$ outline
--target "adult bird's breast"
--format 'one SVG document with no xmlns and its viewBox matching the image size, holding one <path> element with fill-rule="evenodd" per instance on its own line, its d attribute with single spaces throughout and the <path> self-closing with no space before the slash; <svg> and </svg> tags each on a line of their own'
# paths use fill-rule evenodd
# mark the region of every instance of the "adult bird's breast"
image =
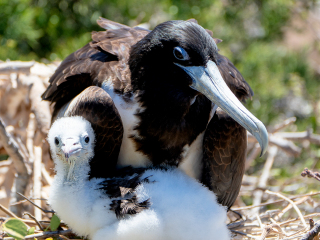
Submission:
<svg viewBox="0 0 320 240">
<path fill-rule="evenodd" d="M 142 111 L 142 107 L 140 105 L 137 101 L 134 95 L 129 99 L 125 99 L 120 95 L 115 92 L 111 80 L 106 80 L 102 85 L 102 89 L 106 91 L 111 97 L 121 117 L 124 132 L 121 146 L 117 165 L 121 167 L 130 165 L 136 167 L 144 167 L 152 165 L 147 156 L 136 150 L 136 147 L 134 141 L 131 137 L 133 134 L 138 135 L 134 129 L 137 124 L 139 124 L 139 120 L 135 114 L 139 111 Z"/>
</svg>

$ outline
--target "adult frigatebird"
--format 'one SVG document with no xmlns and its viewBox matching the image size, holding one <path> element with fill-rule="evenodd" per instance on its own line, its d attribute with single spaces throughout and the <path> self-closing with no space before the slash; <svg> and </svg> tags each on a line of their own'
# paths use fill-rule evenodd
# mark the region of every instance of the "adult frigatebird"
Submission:
<svg viewBox="0 0 320 240">
<path fill-rule="evenodd" d="M 263 124 L 248 111 L 240 102 L 252 96 L 253 92 L 240 73 L 227 58 L 219 54 L 215 39 L 194 20 L 188 21 L 170 21 L 159 24 L 152 32 L 138 27 L 131 28 L 124 25 L 100 18 L 97 23 L 107 31 L 92 32 L 92 41 L 66 58 L 51 77 L 49 86 L 42 96 L 43 100 L 48 100 L 55 104 L 53 118 L 77 115 L 83 116 L 92 123 L 94 130 L 98 133 L 99 143 L 95 147 L 95 158 L 91 164 L 90 177 L 105 177 L 113 172 L 114 167 L 128 166 L 139 167 L 165 165 L 177 166 L 182 169 L 189 175 L 199 180 L 216 193 L 219 202 L 230 208 L 234 202 L 239 192 L 244 171 L 247 140 L 246 129 L 256 137 L 264 154 L 268 143 L 267 132 Z M 107 120 L 101 121 L 101 115 L 108 116 Z"/>
</svg>

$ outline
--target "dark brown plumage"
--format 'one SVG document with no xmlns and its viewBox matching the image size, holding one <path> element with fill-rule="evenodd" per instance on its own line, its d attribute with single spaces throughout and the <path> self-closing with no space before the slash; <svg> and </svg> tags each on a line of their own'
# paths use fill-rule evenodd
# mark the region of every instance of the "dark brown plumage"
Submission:
<svg viewBox="0 0 320 240">
<path fill-rule="evenodd" d="M 89 174 L 89 178 L 96 177 L 112 176 L 115 171 L 116 166 L 122 140 L 123 132 L 123 128 L 121 118 L 110 97 L 103 89 L 92 85 L 84 90 L 74 98 L 70 104 L 72 107 L 64 113 L 66 117 L 77 116 L 81 116 L 90 122 L 96 136 L 96 142 L 94 152 L 96 153 L 90 163 L 91 170 Z M 95 112 L 91 110 L 95 108 Z"/>
<path fill-rule="evenodd" d="M 108 154 L 97 154 L 98 158 L 110 154 L 110 169 L 114 169 L 119 152 L 123 133 L 122 124 L 123 122 L 111 97 L 105 90 L 112 85 L 112 91 L 123 99 L 129 108 L 134 104 L 138 103 L 140 107 L 134 115 L 140 121 L 132 127 L 135 132 L 128 135 L 134 146 L 136 151 L 147 157 L 149 164 L 156 166 L 163 164 L 178 166 L 184 161 L 185 154 L 185 146 L 191 146 L 200 134 L 205 131 L 203 142 L 203 157 L 198 164 L 202 165 L 200 180 L 217 194 L 218 201 L 224 205 L 231 207 L 237 196 L 239 191 L 244 170 L 246 147 L 246 130 L 226 114 L 220 111 L 210 120 L 211 102 L 205 95 L 189 87 L 192 80 L 182 69 L 172 63 L 174 59 L 172 49 L 179 44 L 188 51 L 193 61 L 185 62 L 179 61 L 187 66 L 202 66 L 208 59 L 214 62 L 218 68 L 222 77 L 232 92 L 241 102 L 253 96 L 253 91 L 229 59 L 218 53 L 215 44 L 222 41 L 212 37 L 213 33 L 209 30 L 204 30 L 198 26 L 196 20 L 167 22 L 160 25 L 152 32 L 138 27 L 133 28 L 101 18 L 97 23 L 107 31 L 92 32 L 92 41 L 66 58 L 57 69 L 55 73 L 49 80 L 50 84 L 42 96 L 42 100 L 47 100 L 55 104 L 53 118 L 61 114 L 67 114 L 62 111 L 68 102 L 72 100 L 75 104 L 70 103 L 71 109 L 67 116 L 80 115 L 84 117 L 96 126 L 98 139 L 102 145 L 98 147 L 102 152 L 106 146 Z M 92 176 L 96 175 L 107 177 L 113 175 L 112 171 L 103 174 L 103 162 L 93 163 L 91 171 L 96 171 Z M 116 203 L 116 209 L 123 205 Z M 94 106 L 97 102 L 99 107 Z"/>
<path fill-rule="evenodd" d="M 116 171 L 116 177 L 109 178 L 100 183 L 101 187 L 100 187 L 104 192 L 111 199 L 118 198 L 122 198 L 120 199 L 112 200 L 112 203 L 110 205 L 110 210 L 114 211 L 118 219 L 119 218 L 123 218 L 126 214 L 133 215 L 138 213 L 150 207 L 150 200 L 148 199 L 140 202 L 135 191 L 138 186 L 142 183 L 149 182 L 148 177 L 141 179 L 142 175 L 148 168 L 135 168 L 127 167 Z"/>
<path fill-rule="evenodd" d="M 237 197 L 240 190 L 245 164 L 247 144 L 247 135 L 246 130 L 242 127 L 229 116 L 221 110 L 217 110 L 211 121 L 207 128 L 204 139 L 204 154 L 202 182 L 219 196 L 218 200 L 222 205 L 231 207 Z"/>
</svg>

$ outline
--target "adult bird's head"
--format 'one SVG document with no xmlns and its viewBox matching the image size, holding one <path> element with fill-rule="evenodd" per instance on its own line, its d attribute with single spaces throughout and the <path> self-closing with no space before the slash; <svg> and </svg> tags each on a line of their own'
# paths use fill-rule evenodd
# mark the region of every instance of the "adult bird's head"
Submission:
<svg viewBox="0 0 320 240">
<path fill-rule="evenodd" d="M 261 154 L 266 151 L 268 143 L 268 135 L 265 126 L 254 116 L 246 109 L 228 87 L 222 77 L 217 66 L 217 59 L 218 49 L 214 40 L 201 26 L 191 21 L 169 21 L 159 25 L 145 37 L 134 45 L 131 49 L 129 61 L 133 90 L 137 92 L 142 92 L 154 94 L 154 98 L 159 98 L 155 102 L 167 102 L 169 107 L 171 103 L 181 102 L 181 107 L 188 105 L 189 108 L 194 102 L 194 99 L 200 95 L 204 96 L 227 113 L 236 121 L 256 137 L 262 149 Z"/>
<path fill-rule="evenodd" d="M 89 161 L 94 155 L 94 149 L 95 135 L 90 123 L 82 117 L 75 116 L 77 117 L 71 117 L 61 118 L 55 121 L 50 130 L 48 136 L 48 141 L 50 145 L 51 153 L 56 165 L 57 174 L 60 173 L 65 174 L 68 181 L 75 179 L 74 171 L 76 166 L 87 165 Z"/>
</svg>

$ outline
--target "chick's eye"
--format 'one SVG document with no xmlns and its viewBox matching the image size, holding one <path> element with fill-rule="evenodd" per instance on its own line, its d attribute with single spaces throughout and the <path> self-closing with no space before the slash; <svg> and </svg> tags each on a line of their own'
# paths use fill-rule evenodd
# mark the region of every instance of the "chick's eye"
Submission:
<svg viewBox="0 0 320 240">
<path fill-rule="evenodd" d="M 87 135 L 84 140 L 87 144 L 88 143 L 90 139 L 89 138 Z"/>
<path fill-rule="evenodd" d="M 59 145 L 59 140 L 56 136 L 55 138 L 54 141 L 55 139 L 55 144 L 58 145 Z"/>
<path fill-rule="evenodd" d="M 181 60 L 189 60 L 190 58 L 188 54 L 183 48 L 179 47 L 175 47 L 173 51 L 173 53 L 176 59 Z"/>
</svg>

